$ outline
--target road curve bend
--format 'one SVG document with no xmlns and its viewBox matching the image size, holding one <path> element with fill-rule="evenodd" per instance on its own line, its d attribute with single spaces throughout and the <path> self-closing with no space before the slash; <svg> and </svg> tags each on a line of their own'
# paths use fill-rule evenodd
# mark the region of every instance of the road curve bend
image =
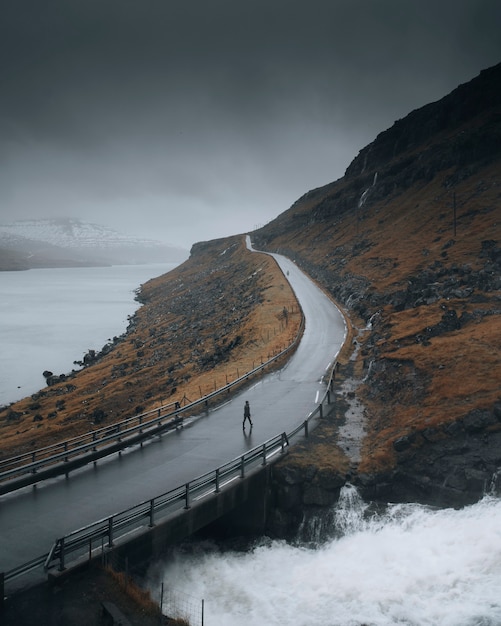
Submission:
<svg viewBox="0 0 501 626">
<path fill-rule="evenodd" d="M 191 425 L 157 438 L 141 447 L 135 446 L 122 453 L 76 471 L 67 478 L 59 477 L 0 497 L 0 572 L 5 572 L 48 552 L 55 540 L 76 529 L 113 514 L 179 486 L 211 470 L 284 431 L 289 432 L 304 420 L 316 407 L 325 390 L 324 378 L 338 354 L 346 338 L 346 326 L 344 318 L 332 301 L 288 258 L 273 254 L 301 304 L 305 318 L 305 330 L 298 348 L 282 369 L 266 376 L 228 402 L 195 421 Z M 245 400 L 251 403 L 253 430 L 242 431 L 243 407 Z"/>
</svg>

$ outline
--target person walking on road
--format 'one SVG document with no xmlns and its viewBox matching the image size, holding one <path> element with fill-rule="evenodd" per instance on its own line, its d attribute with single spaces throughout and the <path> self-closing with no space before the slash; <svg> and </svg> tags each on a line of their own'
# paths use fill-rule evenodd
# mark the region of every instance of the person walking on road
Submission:
<svg viewBox="0 0 501 626">
<path fill-rule="evenodd" d="M 251 429 L 253 425 L 251 418 L 250 406 L 249 401 L 246 401 L 244 407 L 244 412 L 243 429 L 245 429 L 245 424 L 247 420 L 249 421 Z"/>
</svg>

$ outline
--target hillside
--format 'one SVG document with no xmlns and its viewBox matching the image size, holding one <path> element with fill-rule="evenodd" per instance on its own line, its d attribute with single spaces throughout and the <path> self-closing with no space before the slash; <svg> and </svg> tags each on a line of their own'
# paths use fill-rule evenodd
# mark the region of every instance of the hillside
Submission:
<svg viewBox="0 0 501 626">
<path fill-rule="evenodd" d="M 341 305 L 353 321 L 353 355 L 342 354 L 339 384 L 350 379 L 356 392 L 338 392 L 338 402 L 331 416 L 320 423 L 310 440 L 287 457 L 287 467 L 309 468 L 307 473 L 321 483 L 322 468 L 345 477 L 350 465 L 351 478 L 371 497 L 459 504 L 479 498 L 501 464 L 501 302 L 501 185 L 501 67 L 490 68 L 439 101 L 413 112 L 382 133 L 353 160 L 342 179 L 307 193 L 274 221 L 252 234 L 255 247 L 289 255 Z M 97 355 L 87 355 L 84 369 L 69 380 L 54 380 L 50 387 L 0 412 L 3 455 L 77 433 L 103 421 L 107 423 L 171 400 L 193 399 L 287 342 L 297 329 L 299 318 L 294 297 L 271 257 L 248 253 L 240 236 L 194 245 L 189 260 L 168 274 L 147 283 L 140 292 L 143 305 L 132 319 L 127 333 Z M 359 461 L 351 462 L 338 428 L 347 421 L 343 411 L 355 395 L 364 413 L 364 438 Z M 293 314 L 287 328 L 279 316 L 285 304 Z"/>
<path fill-rule="evenodd" d="M 126 333 L 105 345 L 99 353 L 92 351 L 83 357 L 80 371 L 57 373 L 47 377 L 48 387 L 33 395 L 0 410 L 0 430 L 4 457 L 76 435 L 176 401 L 182 406 L 234 380 L 291 343 L 299 328 L 300 314 L 294 295 L 274 260 L 269 255 L 257 255 L 246 250 L 243 236 L 196 244 L 189 260 L 167 274 L 147 282 L 138 296 L 143 305 L 131 318 Z M 289 309 L 288 324 L 283 321 L 283 307 Z"/>
<path fill-rule="evenodd" d="M 501 301 L 501 64 L 485 71 L 438 102 L 415 111 L 382 133 L 354 159 L 341 180 L 310 192 L 254 236 L 256 246 L 290 255 L 331 293 L 355 318 L 359 316 L 369 328 L 359 336 L 361 348 L 356 361 L 356 374 L 362 383 L 357 392 L 366 409 L 364 450 L 358 469 L 361 481 L 370 483 L 370 493 L 384 493 L 393 498 L 439 501 L 478 497 L 501 463 Z"/>
</svg>

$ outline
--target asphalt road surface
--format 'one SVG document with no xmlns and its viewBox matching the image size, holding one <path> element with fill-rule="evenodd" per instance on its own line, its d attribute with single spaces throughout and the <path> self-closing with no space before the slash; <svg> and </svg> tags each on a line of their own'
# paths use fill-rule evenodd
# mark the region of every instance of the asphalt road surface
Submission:
<svg viewBox="0 0 501 626">
<path fill-rule="evenodd" d="M 183 428 L 156 438 L 142 447 L 136 446 L 122 453 L 71 473 L 69 478 L 61 477 L 0 497 L 0 572 L 4 572 L 48 552 L 56 539 L 92 522 L 106 517 L 179 486 L 229 461 L 281 432 L 289 432 L 303 421 L 316 407 L 326 388 L 324 378 L 345 340 L 346 328 L 343 316 L 323 292 L 290 260 L 274 254 L 302 306 L 306 321 L 304 335 L 296 352 L 281 370 L 263 377 L 252 386 L 224 405 L 201 416 Z M 250 401 L 253 429 L 242 430 L 244 400 Z"/>
</svg>

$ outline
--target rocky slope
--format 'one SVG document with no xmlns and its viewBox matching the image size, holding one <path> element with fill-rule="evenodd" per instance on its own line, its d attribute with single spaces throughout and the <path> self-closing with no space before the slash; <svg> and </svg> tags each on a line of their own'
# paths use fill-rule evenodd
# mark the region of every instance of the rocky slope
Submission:
<svg viewBox="0 0 501 626">
<path fill-rule="evenodd" d="M 99 351 L 90 351 L 76 364 L 80 367 L 74 372 L 44 372 L 48 386 L 32 396 L 0 409 L 1 455 L 5 457 L 79 434 L 176 401 L 183 406 L 236 379 L 291 343 L 299 328 L 300 314 L 294 295 L 274 260 L 268 255 L 258 255 L 246 249 L 243 236 L 196 244 L 189 260 L 172 271 L 143 285 L 138 296 L 143 305 L 130 319 L 126 334 L 114 338 Z M 286 324 L 283 318 L 284 306 L 290 313 Z"/>
<path fill-rule="evenodd" d="M 409 114 L 377 137 L 374 142 L 362 150 L 339 181 L 309 192 L 277 219 L 255 234 L 256 245 L 290 254 L 342 304 L 365 331 L 359 335 L 360 350 L 347 372 L 357 379 L 357 397 L 365 405 L 365 436 L 360 460 L 348 471 L 368 497 L 457 505 L 476 500 L 496 481 L 501 461 L 501 298 L 501 64 L 488 70 L 439 101 Z M 340 459 L 322 479 L 322 470 L 333 463 L 326 451 L 317 457 L 298 453 L 298 468 L 309 466 L 309 471 L 291 472 L 292 463 L 281 477 L 281 498 L 288 501 L 291 508 L 333 500 L 346 472 L 346 459 Z M 325 424 L 331 442 L 336 436 L 334 424 Z"/>
</svg>

